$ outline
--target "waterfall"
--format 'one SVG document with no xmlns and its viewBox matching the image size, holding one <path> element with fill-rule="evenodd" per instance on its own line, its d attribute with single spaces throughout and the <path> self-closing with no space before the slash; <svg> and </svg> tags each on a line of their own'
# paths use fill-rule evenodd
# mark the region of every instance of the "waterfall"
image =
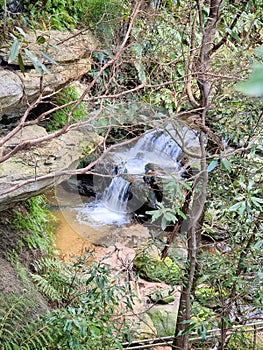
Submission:
<svg viewBox="0 0 263 350">
<path fill-rule="evenodd" d="M 107 225 L 114 224 L 118 226 L 129 223 L 129 217 L 126 212 L 126 208 L 129 196 L 129 191 L 130 183 L 122 178 L 121 176 L 115 176 L 110 183 L 108 187 L 106 187 L 103 193 L 102 198 L 97 200 L 93 202 L 84 204 L 78 211 L 77 218 L 81 223 L 85 223 L 91 226 L 95 227 L 103 225 Z"/>
<path fill-rule="evenodd" d="M 174 170 L 178 169 L 180 163 L 178 160 L 178 158 L 182 152 L 181 148 L 178 145 L 172 137 L 165 131 L 161 129 L 158 129 L 144 135 L 130 147 L 123 150 L 119 153 L 115 152 L 114 158 L 120 163 L 125 164 L 126 171 L 130 174 L 145 174 L 145 165 L 148 163 L 152 163 L 163 168 L 163 169 L 172 167 Z"/>
<path fill-rule="evenodd" d="M 156 157 L 161 154 L 163 158 L 167 159 L 171 162 L 172 160 L 176 162 L 178 157 L 182 152 L 181 148 L 178 145 L 166 131 L 158 129 L 157 130 L 147 134 L 143 137 L 137 141 L 133 151 L 141 151 L 155 153 Z"/>
<path fill-rule="evenodd" d="M 155 130 L 144 135 L 135 142 L 128 145 L 108 154 L 108 163 L 112 165 L 112 169 L 107 169 L 108 173 L 103 175 L 114 175 L 111 182 L 106 187 L 102 188 L 98 186 L 101 190 L 94 202 L 83 204 L 81 209 L 78 212 L 78 220 L 86 223 L 91 226 L 98 226 L 110 224 L 121 225 L 129 222 L 129 213 L 134 209 L 138 209 L 144 204 L 145 196 L 139 194 L 136 199 L 135 192 L 130 193 L 130 189 L 134 189 L 132 182 L 139 181 L 145 185 L 143 178 L 145 174 L 145 166 L 151 164 L 160 169 L 169 176 L 173 174 L 178 174 L 178 170 L 180 166 L 179 156 L 183 152 L 175 140 L 178 136 L 172 127 L 167 127 L 168 132 L 164 130 L 160 129 Z M 196 140 L 196 134 L 191 131 L 191 133 L 185 132 L 183 136 L 187 136 L 187 143 Z M 127 181 L 122 177 L 122 173 L 128 176 L 130 181 Z M 95 177 L 93 181 L 97 181 Z M 98 179 L 98 185 L 100 184 Z"/>
<path fill-rule="evenodd" d="M 128 190 L 130 186 L 130 182 L 129 182 L 125 180 L 120 176 L 118 176 L 113 178 L 110 184 L 104 191 L 102 199 L 102 202 L 104 206 L 112 211 L 116 212 L 125 213 L 129 195 Z"/>
</svg>

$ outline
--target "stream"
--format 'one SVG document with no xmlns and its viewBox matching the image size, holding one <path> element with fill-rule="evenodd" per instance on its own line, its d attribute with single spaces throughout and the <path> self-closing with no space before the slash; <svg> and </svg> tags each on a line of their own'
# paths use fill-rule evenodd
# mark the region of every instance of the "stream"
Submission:
<svg viewBox="0 0 263 350">
<path fill-rule="evenodd" d="M 71 252 L 73 246 L 78 247 L 78 252 L 84 249 L 91 249 L 91 245 L 112 246 L 121 242 L 127 246 L 135 246 L 140 242 L 150 238 L 149 230 L 142 225 L 134 223 L 132 214 L 145 204 L 146 196 L 141 194 L 141 189 L 146 191 L 149 185 L 145 183 L 145 176 L 154 168 L 154 175 L 158 174 L 162 177 L 176 176 L 180 177 L 184 170 L 179 158 L 182 152 L 176 141 L 176 132 L 169 127 L 169 132 L 160 129 L 147 133 L 134 142 L 126 146 L 119 147 L 107 155 L 102 164 L 97 164 L 95 171 L 103 176 L 93 175 L 93 185 L 96 190 L 96 198 L 91 198 L 80 195 L 78 191 L 69 191 L 61 184 L 55 188 L 54 196 L 50 201 L 52 210 L 59 220 L 56 244 L 60 250 Z M 184 129 L 185 147 L 196 146 L 196 134 L 188 129 Z M 154 206 L 158 201 L 152 190 L 149 201 Z M 78 178 L 72 178 L 70 182 L 75 182 L 77 190 Z M 139 184 L 140 191 L 136 190 Z"/>
</svg>

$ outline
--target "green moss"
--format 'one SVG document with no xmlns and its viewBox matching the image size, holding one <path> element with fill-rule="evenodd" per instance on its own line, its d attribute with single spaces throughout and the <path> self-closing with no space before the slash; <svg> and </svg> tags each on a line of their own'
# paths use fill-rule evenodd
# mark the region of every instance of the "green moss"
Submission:
<svg viewBox="0 0 263 350">
<path fill-rule="evenodd" d="M 169 336 L 173 335 L 175 330 L 176 322 L 177 317 L 176 310 L 172 309 L 172 310 L 167 309 L 166 307 L 162 305 L 158 305 L 153 307 L 149 309 L 148 313 L 152 320 L 154 326 L 157 331 L 157 335 L 158 337 Z"/>
<path fill-rule="evenodd" d="M 153 246 L 144 246 L 146 247 L 141 247 L 137 250 L 135 258 L 133 262 L 134 267 L 139 276 L 148 280 L 153 281 L 162 281 L 172 285 L 175 285 L 180 283 L 181 274 L 181 270 L 179 266 L 175 263 L 168 257 L 163 260 L 161 260 L 159 253 L 157 248 Z"/>
<path fill-rule="evenodd" d="M 47 131 L 52 132 L 57 130 L 61 128 L 65 125 L 67 121 L 68 113 L 72 110 L 73 106 L 69 106 L 57 111 L 51 115 L 51 119 L 49 124 L 47 126 Z M 80 96 L 76 88 L 72 85 L 65 88 L 60 92 L 56 96 L 56 104 L 62 106 L 70 102 L 79 100 Z M 82 121 L 86 118 L 87 114 L 85 102 L 81 102 L 73 112 L 71 119 L 71 123 Z"/>
</svg>

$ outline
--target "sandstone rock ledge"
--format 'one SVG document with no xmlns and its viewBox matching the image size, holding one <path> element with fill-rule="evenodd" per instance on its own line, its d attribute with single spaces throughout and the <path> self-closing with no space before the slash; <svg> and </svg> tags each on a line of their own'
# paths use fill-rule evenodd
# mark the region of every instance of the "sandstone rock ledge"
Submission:
<svg viewBox="0 0 263 350">
<path fill-rule="evenodd" d="M 66 170 L 75 169 L 78 165 L 84 150 L 86 154 L 93 151 L 101 142 L 101 137 L 95 134 L 73 130 L 59 137 L 43 143 L 36 147 L 21 151 L 11 158 L 0 164 L 0 211 L 4 210 L 13 206 L 17 202 L 22 201 L 39 194 L 63 181 L 70 176 L 51 177 L 41 180 L 37 180 L 38 177 Z M 2 149 L 2 153 L 6 151 L 10 145 L 14 146 L 20 142 L 46 136 L 47 132 L 44 128 L 36 125 L 26 127 L 8 142 L 6 149 Z M 30 183 L 24 184 L 29 179 Z"/>
<path fill-rule="evenodd" d="M 72 82 L 77 80 L 91 69 L 91 54 L 97 46 L 96 41 L 90 32 L 84 32 L 78 33 L 78 31 L 67 32 L 51 31 L 47 32 L 39 31 L 28 33 L 26 40 L 21 47 L 20 51 L 26 70 L 24 73 L 20 72 L 17 58 L 9 64 L 0 68 L 0 120 L 2 115 L 22 115 L 27 107 L 28 103 L 32 103 L 40 94 L 40 90 L 41 76 L 34 68 L 32 63 L 25 54 L 23 46 L 42 62 L 44 63 L 50 74 L 45 73 L 43 77 L 42 86 L 42 93 L 45 95 L 52 93 Z M 4 43 L 0 50 L 0 58 L 7 62 L 9 58 L 9 51 L 13 41 Z M 52 64 L 41 56 L 41 52 L 48 55 L 55 63 Z M 39 38 L 43 40 L 43 44 L 39 44 Z"/>
</svg>

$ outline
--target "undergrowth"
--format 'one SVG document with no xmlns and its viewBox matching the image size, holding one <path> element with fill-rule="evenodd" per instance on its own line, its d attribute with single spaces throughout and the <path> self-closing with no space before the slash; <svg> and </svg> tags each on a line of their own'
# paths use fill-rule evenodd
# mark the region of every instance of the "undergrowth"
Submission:
<svg viewBox="0 0 263 350">
<path fill-rule="evenodd" d="M 128 286 L 124 283 L 121 284 L 119 278 L 108 264 L 102 261 L 93 263 L 93 257 L 89 254 L 83 258 L 76 258 L 73 262 L 65 264 L 53 254 L 54 247 L 53 243 L 52 226 L 49 221 L 49 215 L 46 209 L 46 201 L 42 195 L 28 200 L 13 211 L 12 228 L 16 231 L 18 238 L 16 245 L 6 256 L 17 271 L 17 275 L 23 282 L 18 288 L 4 291 L 1 295 L 0 302 L 0 338 L 1 350 L 24 350 L 77 349 L 87 350 L 108 349 L 122 349 L 122 342 L 126 340 L 130 332 L 124 317 L 132 306 L 131 298 Z M 24 250 L 33 255 L 28 261 L 24 261 Z"/>
<path fill-rule="evenodd" d="M 17 243 L 17 248 L 22 248 L 26 244 L 30 250 L 39 250 L 43 254 L 52 254 L 54 245 L 53 228 L 54 219 L 51 214 L 47 211 L 46 206 L 46 200 L 44 196 L 38 196 L 29 199 L 25 202 L 23 207 L 21 206 L 17 209 L 13 209 L 14 215 L 12 223 L 15 230 L 19 233 L 20 239 Z"/>
<path fill-rule="evenodd" d="M 125 340 L 129 330 L 124 321 L 122 316 L 131 306 L 127 287 L 118 283 L 109 266 L 103 262 L 95 263 L 90 263 L 88 254 L 87 257 L 66 265 L 57 260 L 45 259 L 39 259 L 34 265 L 36 273 L 40 273 L 40 279 L 35 277 L 35 282 L 41 291 L 51 300 L 60 301 L 60 306 L 35 320 L 31 319 L 27 324 L 23 323 L 24 318 L 23 299 L 18 298 L 5 306 L 0 307 L 0 341 L 2 345 L 1 350 L 21 350 L 75 349 L 91 350 L 104 349 L 122 349 L 121 342 Z M 122 312 L 120 312 L 120 300 L 122 300 Z M 115 311 L 119 310 L 120 314 Z"/>
<path fill-rule="evenodd" d="M 97 29 L 105 34 L 107 32 L 114 31 L 124 8 L 125 2 L 118 0 L 83 0 L 85 1 L 77 0 L 51 0 L 31 2 L 32 1 L 25 0 L 24 3 L 23 20 L 27 25 L 29 24 L 34 27 L 41 27 L 60 30 L 69 30 L 76 27 L 91 27 Z"/>
</svg>

